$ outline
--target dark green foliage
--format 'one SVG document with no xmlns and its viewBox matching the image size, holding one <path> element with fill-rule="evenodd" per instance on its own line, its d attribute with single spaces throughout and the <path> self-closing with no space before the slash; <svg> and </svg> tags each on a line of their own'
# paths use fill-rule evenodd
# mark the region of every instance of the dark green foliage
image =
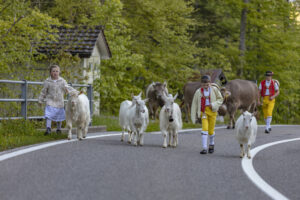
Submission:
<svg viewBox="0 0 300 200">
<path fill-rule="evenodd" d="M 275 74 L 273 78 L 280 81 L 280 92 L 274 111 L 274 121 L 284 123 L 300 123 L 299 112 L 299 82 L 300 52 L 299 22 L 296 21 L 296 17 L 299 13 L 299 7 L 295 6 L 300 1 L 295 1 L 293 4 L 283 0 L 279 1 L 268 1 L 252 0 L 247 4 L 243 4 L 243 0 L 230 0 L 220 1 L 216 0 L 210 1 L 203 1 L 197 0 L 195 4 L 196 9 L 193 16 L 198 20 L 197 26 L 194 32 L 193 40 L 198 42 L 198 46 L 202 49 L 198 55 L 200 62 L 199 67 L 204 68 L 213 66 L 217 67 L 220 62 L 220 67 L 224 69 L 229 79 L 239 78 L 257 81 L 259 83 L 264 77 L 265 70 L 272 70 Z M 239 53 L 239 38 L 241 11 L 246 6 L 247 8 L 246 41 L 246 49 L 242 76 L 238 75 L 240 66 Z"/>
<path fill-rule="evenodd" d="M 117 114 L 121 101 L 131 98 L 131 94 L 137 94 L 142 91 L 144 99 L 146 86 L 153 81 L 167 81 L 170 92 L 174 94 L 182 90 L 182 86 L 186 83 L 195 71 L 205 68 L 222 68 L 229 80 L 237 78 L 252 80 L 259 82 L 264 78 L 263 74 L 267 69 L 275 72 L 274 78 L 280 80 L 280 92 L 274 112 L 274 121 L 284 123 L 299 123 L 300 119 L 299 103 L 300 51 L 299 23 L 296 19 L 299 14 L 299 0 L 289 3 L 285 0 L 271 1 L 252 0 L 245 4 L 243 0 L 112 0 L 108 1 L 92 0 L 46 0 L 34 1 L 20 0 L 10 1 L 0 0 L 0 38 L 0 67 L 1 77 L 8 74 L 11 79 L 21 79 L 34 76 L 36 69 L 22 66 L 36 66 L 42 56 L 33 56 L 36 51 L 34 42 L 46 39 L 50 24 L 91 25 L 105 25 L 105 34 L 113 56 L 110 60 L 102 60 L 99 69 L 102 75 L 94 81 L 94 89 L 100 93 L 101 110 Z M 72 71 L 79 63 L 78 59 L 62 53 L 57 58 L 52 58 L 51 62 L 59 63 L 63 68 L 63 77 L 71 78 Z M 239 51 L 240 40 L 241 12 L 247 7 L 245 53 L 242 60 Z M 83 81 L 87 77 L 81 77 L 79 69 L 75 78 L 78 82 Z M 22 77 L 17 76 L 17 71 L 22 72 Z"/>
<path fill-rule="evenodd" d="M 59 24 L 58 19 L 52 18 L 46 13 L 41 13 L 41 11 L 33 7 L 29 1 L 23 0 L 8 1 L 0 0 L 0 39 L 0 77 L 2 78 L 8 74 L 10 79 L 19 79 L 18 73 L 14 73 L 21 69 L 17 66 L 27 66 L 42 58 L 39 56 L 35 57 L 36 47 L 34 44 L 42 39 L 47 37 L 47 30 L 49 29 L 50 25 Z M 22 67 L 23 74 L 32 73 L 32 70 L 26 67 Z M 51 40 L 55 38 L 47 38 Z"/>
</svg>

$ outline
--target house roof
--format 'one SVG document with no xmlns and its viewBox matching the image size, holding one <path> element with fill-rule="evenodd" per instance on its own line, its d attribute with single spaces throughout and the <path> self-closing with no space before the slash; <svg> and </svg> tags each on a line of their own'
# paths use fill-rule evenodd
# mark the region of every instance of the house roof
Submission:
<svg viewBox="0 0 300 200">
<path fill-rule="evenodd" d="M 78 26 L 69 28 L 62 26 L 57 27 L 53 26 L 54 32 L 49 33 L 57 37 L 55 41 L 51 40 L 44 41 L 39 43 L 37 51 L 40 53 L 43 53 L 49 55 L 57 54 L 60 50 L 71 53 L 73 55 L 77 55 L 82 58 L 88 58 L 92 55 L 94 48 L 98 48 L 100 53 L 101 59 L 109 59 L 112 55 L 103 30 L 103 26 Z"/>
</svg>

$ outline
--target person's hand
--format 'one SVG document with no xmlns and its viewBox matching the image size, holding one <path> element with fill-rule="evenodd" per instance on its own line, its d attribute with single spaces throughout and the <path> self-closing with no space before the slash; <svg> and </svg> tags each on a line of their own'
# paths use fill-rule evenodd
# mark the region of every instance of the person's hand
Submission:
<svg viewBox="0 0 300 200">
<path fill-rule="evenodd" d="M 276 97 L 272 96 L 271 96 L 270 95 L 269 100 L 272 100 Z"/>
<path fill-rule="evenodd" d="M 258 101 L 257 106 L 261 106 L 261 101 Z"/>
</svg>

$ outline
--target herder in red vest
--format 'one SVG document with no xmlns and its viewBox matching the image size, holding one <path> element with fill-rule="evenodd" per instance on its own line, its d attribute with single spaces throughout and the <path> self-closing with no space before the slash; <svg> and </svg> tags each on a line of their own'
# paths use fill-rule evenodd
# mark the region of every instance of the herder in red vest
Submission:
<svg viewBox="0 0 300 200">
<path fill-rule="evenodd" d="M 263 108 L 264 119 L 266 124 L 265 133 L 270 133 L 271 129 L 272 114 L 274 106 L 275 106 L 275 99 L 279 94 L 279 86 L 277 82 L 278 81 L 272 80 L 273 72 L 271 71 L 266 71 L 265 75 L 266 77 L 266 79 L 262 81 L 261 82 L 259 86 L 260 93 L 260 97 L 259 99 L 261 102 L 261 97 L 263 97 L 262 110 Z"/>
<path fill-rule="evenodd" d="M 202 87 L 196 90 L 194 95 L 192 104 L 191 109 L 191 118 L 193 123 L 195 123 L 197 118 L 201 118 L 202 122 L 202 129 L 201 133 L 202 137 L 202 146 L 203 150 L 199 153 L 202 154 L 213 153 L 215 145 L 214 141 L 215 135 L 215 124 L 216 120 L 217 112 L 219 108 L 223 102 L 223 98 L 218 88 L 211 85 L 211 79 L 209 75 L 205 75 L 201 77 Z M 207 141 L 209 135 L 209 147 L 207 152 Z"/>
</svg>

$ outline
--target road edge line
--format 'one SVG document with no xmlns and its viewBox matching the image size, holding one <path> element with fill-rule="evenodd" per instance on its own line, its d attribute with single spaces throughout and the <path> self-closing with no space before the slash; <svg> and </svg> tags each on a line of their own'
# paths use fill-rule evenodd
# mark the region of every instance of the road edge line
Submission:
<svg viewBox="0 0 300 200">
<path fill-rule="evenodd" d="M 283 195 L 261 178 L 255 170 L 253 166 L 253 160 L 256 154 L 261 151 L 269 147 L 279 144 L 295 141 L 300 140 L 300 138 L 293 138 L 295 139 L 290 139 L 282 140 L 265 144 L 257 147 L 252 150 L 251 151 L 252 158 L 250 159 L 244 157 L 241 162 L 242 168 L 244 172 L 251 181 L 262 191 L 270 197 L 275 200 L 288 200 L 288 198 Z"/>
</svg>

